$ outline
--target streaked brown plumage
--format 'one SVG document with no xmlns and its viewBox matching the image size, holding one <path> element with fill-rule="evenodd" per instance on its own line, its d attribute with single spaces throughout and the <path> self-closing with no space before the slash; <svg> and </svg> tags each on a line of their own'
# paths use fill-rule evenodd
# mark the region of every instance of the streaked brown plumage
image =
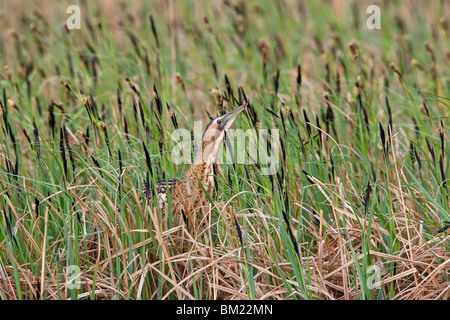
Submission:
<svg viewBox="0 0 450 320">
<path fill-rule="evenodd" d="M 157 189 L 160 200 L 160 207 L 166 207 L 167 195 L 167 191 L 171 192 L 171 209 L 174 216 L 178 218 L 183 217 L 184 222 L 191 224 L 195 224 L 195 219 L 192 214 L 194 212 L 205 211 L 209 202 L 207 192 L 212 200 L 214 197 L 215 184 L 214 175 L 224 176 L 217 162 L 218 154 L 224 140 L 226 132 L 231 128 L 236 118 L 244 109 L 246 105 L 246 103 L 233 111 L 227 114 L 217 117 L 210 122 L 203 133 L 202 142 L 202 148 L 191 167 L 184 173 L 182 179 L 167 179 L 168 186 L 165 179 L 157 182 Z"/>
</svg>

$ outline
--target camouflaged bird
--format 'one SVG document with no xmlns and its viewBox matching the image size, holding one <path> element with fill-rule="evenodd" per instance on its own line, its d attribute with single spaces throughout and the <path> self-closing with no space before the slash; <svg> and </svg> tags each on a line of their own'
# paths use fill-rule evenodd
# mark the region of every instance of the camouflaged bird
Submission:
<svg viewBox="0 0 450 320">
<path fill-rule="evenodd" d="M 195 226 L 195 219 L 192 213 L 202 210 L 204 213 L 209 203 L 208 197 L 214 199 L 215 181 L 214 176 L 217 175 L 223 177 L 222 171 L 217 162 L 219 151 L 226 136 L 226 132 L 230 129 L 238 115 L 245 109 L 246 103 L 231 112 L 213 119 L 207 126 L 203 134 L 201 151 L 197 155 L 194 163 L 183 175 L 182 179 L 165 179 L 157 182 L 156 187 L 160 203 L 160 207 L 167 210 L 168 192 L 171 192 L 171 211 L 175 217 L 183 217 L 184 222 Z"/>
</svg>

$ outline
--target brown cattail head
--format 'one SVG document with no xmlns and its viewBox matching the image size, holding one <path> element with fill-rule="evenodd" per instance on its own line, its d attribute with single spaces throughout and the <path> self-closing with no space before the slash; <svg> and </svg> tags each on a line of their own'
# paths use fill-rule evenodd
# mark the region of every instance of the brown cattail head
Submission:
<svg viewBox="0 0 450 320">
<path fill-rule="evenodd" d="M 430 55 L 433 62 L 433 63 L 437 63 L 436 62 L 435 54 L 433 48 L 429 45 L 430 44 L 426 42 L 424 45 L 426 50 Z"/>
<path fill-rule="evenodd" d="M 205 15 L 203 18 L 205 25 L 206 28 L 208 32 L 212 33 L 212 30 L 211 25 L 208 18 Z"/>
<path fill-rule="evenodd" d="M 335 43 L 337 47 L 342 48 L 343 44 L 342 46 L 342 41 L 338 34 L 335 32 L 332 33 L 332 38 Z"/>
<path fill-rule="evenodd" d="M 186 88 L 185 83 L 180 74 L 178 72 L 176 75 L 176 80 L 178 84 L 179 86 L 180 84 L 180 86 L 184 92 L 186 92 Z"/>
<path fill-rule="evenodd" d="M 223 108 L 223 97 L 221 91 L 216 88 L 217 89 L 211 89 L 210 92 L 215 98 L 216 104 L 216 106 L 219 112 L 219 114 L 222 114 Z"/>
<path fill-rule="evenodd" d="M 291 114 L 291 110 L 284 102 L 281 109 L 283 113 L 287 115 Z"/>
<path fill-rule="evenodd" d="M 154 20 L 152 15 L 150 15 L 150 19 L 152 32 L 155 39 L 156 44 L 158 48 L 160 47 L 158 34 L 156 28 Z"/>
<path fill-rule="evenodd" d="M 70 85 L 66 82 L 61 79 L 60 80 L 60 81 L 61 86 L 65 87 L 70 93 L 72 91 Z"/>
<path fill-rule="evenodd" d="M 238 15 L 236 19 L 236 24 L 237 30 L 240 35 L 243 35 L 245 32 L 245 20 L 243 16 L 242 15 Z"/>
<path fill-rule="evenodd" d="M 266 40 L 262 39 L 263 40 L 259 40 L 257 44 L 258 44 L 258 49 L 261 54 L 263 58 L 263 62 L 268 62 L 270 54 L 269 46 Z"/>
<path fill-rule="evenodd" d="M 9 82 L 12 83 L 12 75 L 10 69 L 8 65 L 5 65 L 4 70 L 7 76 Z"/>
<path fill-rule="evenodd" d="M 444 36 L 447 37 L 450 35 L 449 30 L 449 25 L 447 21 L 446 21 L 444 17 L 441 17 L 440 20 L 440 24 L 443 30 Z"/>
<path fill-rule="evenodd" d="M 99 128 L 103 133 L 105 136 L 106 139 L 108 137 L 107 130 L 105 123 L 101 121 L 98 121 L 97 124 Z"/>
<path fill-rule="evenodd" d="M 424 69 L 423 67 L 417 59 L 413 58 L 410 61 L 411 65 L 412 65 L 417 68 L 423 71 Z"/>
<path fill-rule="evenodd" d="M 139 94 L 139 89 L 137 85 L 137 84 L 134 83 L 131 79 L 127 78 L 125 79 L 128 84 L 133 91 L 137 94 Z"/>
<path fill-rule="evenodd" d="M 403 77 L 400 71 L 397 66 L 393 63 L 391 63 L 390 66 L 391 69 L 397 74 L 400 79 L 403 79 Z"/>
<path fill-rule="evenodd" d="M 300 63 L 297 67 L 297 74 L 296 81 L 298 90 L 301 86 L 302 82 L 302 72 Z"/>
<path fill-rule="evenodd" d="M 353 58 L 353 59 L 358 60 L 359 58 L 359 44 L 355 41 L 357 40 L 352 40 L 349 46 L 350 51 Z"/>
<path fill-rule="evenodd" d="M 31 31 L 37 35 L 40 36 L 42 36 L 42 32 L 39 29 L 35 24 L 31 24 L 30 27 Z"/>
<path fill-rule="evenodd" d="M 80 98 L 80 102 L 84 105 L 86 106 L 88 103 L 88 97 L 86 95 L 82 94 L 81 94 Z"/>
</svg>

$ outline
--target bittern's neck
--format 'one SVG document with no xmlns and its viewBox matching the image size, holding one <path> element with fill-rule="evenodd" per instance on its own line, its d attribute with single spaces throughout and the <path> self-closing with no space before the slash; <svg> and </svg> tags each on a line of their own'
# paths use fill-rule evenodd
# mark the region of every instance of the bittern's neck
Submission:
<svg viewBox="0 0 450 320">
<path fill-rule="evenodd" d="M 184 179 L 194 176 L 214 174 L 213 169 L 214 165 L 217 164 L 218 152 L 218 146 L 213 143 L 209 142 L 203 142 L 202 146 L 202 150 L 197 153 L 194 163 L 191 166 L 183 175 Z"/>
<path fill-rule="evenodd" d="M 199 152 L 196 156 L 196 163 L 201 163 L 205 164 L 210 165 L 217 162 L 218 155 L 221 147 L 222 145 L 223 139 L 221 135 L 217 137 L 213 137 L 212 140 L 208 141 L 203 141 L 202 143 L 202 147 L 201 152 Z"/>
</svg>

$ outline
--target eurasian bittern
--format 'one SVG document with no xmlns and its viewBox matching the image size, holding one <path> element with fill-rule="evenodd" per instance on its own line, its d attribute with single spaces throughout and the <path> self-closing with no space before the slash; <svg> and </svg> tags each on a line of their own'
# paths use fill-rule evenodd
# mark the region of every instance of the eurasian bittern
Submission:
<svg viewBox="0 0 450 320">
<path fill-rule="evenodd" d="M 227 132 L 233 124 L 236 118 L 245 108 L 247 104 L 243 104 L 232 112 L 219 116 L 211 121 L 207 126 L 202 137 L 202 141 L 201 152 L 198 153 L 194 162 L 189 169 L 185 171 L 181 180 L 177 179 L 170 179 L 158 181 L 156 185 L 161 207 L 167 207 L 167 192 L 171 192 L 171 211 L 175 217 L 183 217 L 184 221 L 193 224 L 192 212 L 206 207 L 209 202 L 207 192 L 212 200 L 215 188 L 215 182 L 214 175 L 224 176 L 217 162 L 219 152 Z"/>
<path fill-rule="evenodd" d="M 213 119 L 207 126 L 203 134 L 201 152 L 198 152 L 194 163 L 183 175 L 182 179 L 173 179 L 161 180 L 156 183 L 156 190 L 158 194 L 160 207 L 165 210 L 169 207 L 166 202 L 171 198 L 171 210 L 175 218 L 183 217 L 184 222 L 194 225 L 196 219 L 190 214 L 205 209 L 209 203 L 208 198 L 213 199 L 214 197 L 215 184 L 214 175 L 219 175 L 223 177 L 222 171 L 217 163 L 218 155 L 226 134 L 233 124 L 236 118 L 245 109 L 246 103 L 231 112 Z M 95 259 L 98 253 L 99 238 L 98 237 L 98 227 L 95 223 L 91 228 L 90 235 L 87 239 L 87 248 L 91 259 Z M 84 249 L 83 240 L 80 244 L 80 251 Z M 170 197 L 166 196 L 168 192 L 172 193 Z"/>
</svg>

